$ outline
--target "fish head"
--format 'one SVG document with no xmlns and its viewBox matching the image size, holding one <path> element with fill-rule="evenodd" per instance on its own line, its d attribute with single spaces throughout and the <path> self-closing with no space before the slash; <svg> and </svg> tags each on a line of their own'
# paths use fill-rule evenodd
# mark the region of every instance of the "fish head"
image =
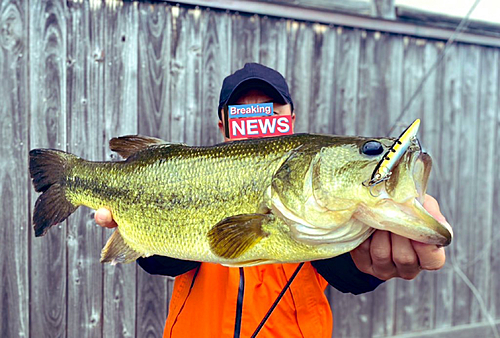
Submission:
<svg viewBox="0 0 500 338">
<path fill-rule="evenodd" d="M 392 138 L 369 139 L 368 138 L 347 138 L 340 142 L 323 147 L 311 165 L 312 196 L 319 207 L 329 211 L 338 213 L 344 211 L 346 218 L 355 219 L 375 229 L 386 230 L 420 242 L 445 246 L 452 242 L 453 232 L 449 224 L 440 222 L 425 210 L 423 206 L 428 181 L 432 165 L 432 160 L 429 154 L 423 152 L 418 142 L 412 141 L 408 148 L 391 169 L 385 179 L 373 185 L 366 185 L 379 165 L 396 140 Z"/>
</svg>

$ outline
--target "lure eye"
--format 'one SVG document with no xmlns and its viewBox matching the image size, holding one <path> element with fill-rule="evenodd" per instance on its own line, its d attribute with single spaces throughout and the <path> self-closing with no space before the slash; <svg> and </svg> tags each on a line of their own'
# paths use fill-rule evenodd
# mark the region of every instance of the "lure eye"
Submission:
<svg viewBox="0 0 500 338">
<path fill-rule="evenodd" d="M 372 140 L 373 141 L 368 141 L 364 143 L 361 149 L 361 152 L 366 155 L 371 156 L 376 156 L 381 154 L 384 152 L 384 148 L 382 144 L 380 142 Z"/>
</svg>

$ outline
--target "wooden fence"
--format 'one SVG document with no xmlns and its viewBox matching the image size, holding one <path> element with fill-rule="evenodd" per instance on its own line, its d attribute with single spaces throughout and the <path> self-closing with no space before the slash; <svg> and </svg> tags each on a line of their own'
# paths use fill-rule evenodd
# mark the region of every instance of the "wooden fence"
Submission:
<svg viewBox="0 0 500 338">
<path fill-rule="evenodd" d="M 0 333 L 2 337 L 146 337 L 161 336 L 174 279 L 148 275 L 134 264 L 112 266 L 99 264 L 99 253 L 110 232 L 95 225 L 92 211 L 81 207 L 66 223 L 53 229 L 43 238 L 35 238 L 29 221 L 36 196 L 28 176 L 28 150 L 40 147 L 62 149 L 92 160 L 109 160 L 116 157 L 107 149 L 107 140 L 114 136 L 137 133 L 195 145 L 213 144 L 222 140 L 216 127 L 219 90 L 224 77 L 252 60 L 280 70 L 289 82 L 296 107 L 298 131 L 385 136 L 424 75 L 444 48 L 444 42 L 359 29 L 195 7 L 115 1 L 55 0 L 0 0 L 0 133 L 1 147 L 0 174 Z M 440 201 L 445 215 L 455 229 L 456 238 L 447 251 L 448 263 L 440 272 L 423 272 L 415 281 L 391 280 L 368 294 L 353 297 L 328 288 L 335 320 L 335 337 L 399 336 L 408 337 L 441 335 L 447 337 L 493 336 L 492 326 L 500 324 L 500 174 L 500 49 L 457 42 L 430 77 L 402 120 L 405 125 L 418 116 L 423 120 L 419 139 L 434 157 L 435 165 L 429 190 Z"/>
</svg>

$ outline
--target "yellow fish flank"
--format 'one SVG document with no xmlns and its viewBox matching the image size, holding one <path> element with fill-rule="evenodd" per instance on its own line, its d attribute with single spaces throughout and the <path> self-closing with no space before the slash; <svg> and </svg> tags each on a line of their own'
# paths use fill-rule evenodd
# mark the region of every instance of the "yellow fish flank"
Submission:
<svg viewBox="0 0 500 338">
<path fill-rule="evenodd" d="M 189 260 L 219 263 L 230 266 L 245 266 L 278 262 L 300 262 L 336 256 L 356 248 L 376 229 L 384 229 L 424 243 L 448 245 L 452 238 L 452 231 L 447 224 L 441 224 L 423 209 L 422 204 L 432 160 L 415 144 L 411 145 L 395 166 L 389 179 L 376 187 L 376 195 L 362 184 L 371 174 L 395 140 L 391 138 L 380 139 L 303 134 L 289 136 L 233 142 L 206 147 L 194 147 L 169 143 L 149 137 L 131 136 L 116 138 L 110 141 L 111 148 L 127 159 L 119 162 L 90 162 L 59 150 L 37 149 L 30 151 L 30 171 L 35 190 L 42 193 L 36 202 L 33 219 L 35 236 L 43 236 L 51 226 L 61 222 L 81 205 L 95 209 L 107 207 L 118 225 L 102 252 L 100 261 L 117 263 L 130 262 L 142 256 L 160 255 Z"/>
</svg>

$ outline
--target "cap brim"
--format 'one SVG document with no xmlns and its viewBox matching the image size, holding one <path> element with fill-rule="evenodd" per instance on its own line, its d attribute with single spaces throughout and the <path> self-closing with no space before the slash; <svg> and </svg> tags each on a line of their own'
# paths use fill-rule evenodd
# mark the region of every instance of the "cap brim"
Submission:
<svg viewBox="0 0 500 338">
<path fill-rule="evenodd" d="M 268 81 L 260 77 L 250 77 L 252 78 L 247 78 L 238 83 L 228 97 L 228 99 L 219 107 L 219 111 L 223 105 L 232 102 L 232 99 L 234 99 L 244 90 L 248 89 L 249 87 L 257 89 L 261 89 L 257 86 L 254 86 L 250 83 L 253 81 L 259 81 L 265 84 L 266 90 L 262 91 L 274 99 L 278 99 L 281 101 L 276 101 L 276 103 L 287 104 L 289 103 L 287 99 Z M 270 88 L 271 92 L 268 92 Z"/>
</svg>

